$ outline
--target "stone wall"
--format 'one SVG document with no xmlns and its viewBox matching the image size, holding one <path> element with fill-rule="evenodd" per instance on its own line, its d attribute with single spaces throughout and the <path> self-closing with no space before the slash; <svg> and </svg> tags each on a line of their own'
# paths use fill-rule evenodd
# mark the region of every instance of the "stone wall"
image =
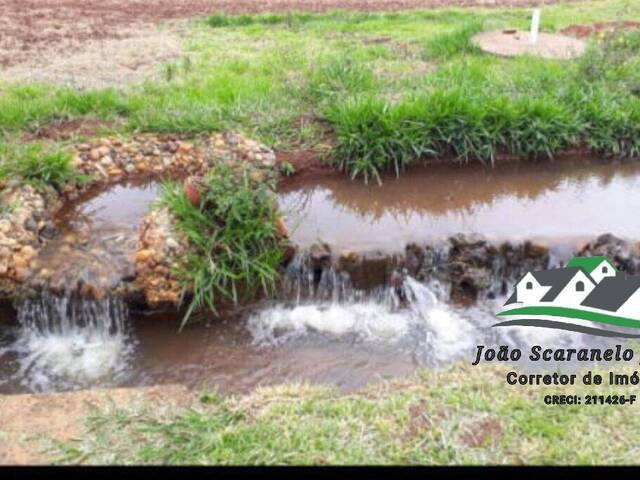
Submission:
<svg viewBox="0 0 640 480">
<path fill-rule="evenodd" d="M 37 267 L 37 257 L 40 246 L 52 232 L 51 214 L 61 205 L 55 190 L 39 192 L 34 188 L 19 181 L 13 179 L 8 181 L 0 193 L 0 260 L 0 297 L 9 297 L 15 295 L 17 287 L 28 278 L 30 271 Z"/>
</svg>

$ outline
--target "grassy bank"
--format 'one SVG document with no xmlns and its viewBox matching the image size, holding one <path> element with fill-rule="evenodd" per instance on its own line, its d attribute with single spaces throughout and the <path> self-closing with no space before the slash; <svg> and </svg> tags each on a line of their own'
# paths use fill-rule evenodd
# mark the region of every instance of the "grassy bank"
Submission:
<svg viewBox="0 0 640 480">
<path fill-rule="evenodd" d="M 423 371 L 411 378 L 370 386 L 358 393 L 345 395 L 324 387 L 304 385 L 291 385 L 260 389 L 246 396 L 224 397 L 214 394 L 204 394 L 189 408 L 148 409 L 143 406 L 129 410 L 113 409 L 95 412 L 87 421 L 88 433 L 80 440 L 55 447 L 62 463 L 258 464 L 621 464 L 637 462 L 636 451 L 628 442 L 640 433 L 639 405 L 545 405 L 542 398 L 547 394 L 634 394 L 634 387 L 527 387 L 506 385 L 504 378 L 509 369 L 483 366 L 475 367 L 459 365 L 443 371 Z M 618 366 L 616 374 L 628 371 Z"/>
<path fill-rule="evenodd" d="M 595 43 L 584 59 L 566 62 L 528 58 L 504 59 L 482 54 L 468 41 L 476 31 L 528 25 L 529 9 L 455 9 L 445 10 L 380 13 L 339 12 L 319 14 L 216 16 L 192 22 L 183 58 L 161 67 L 164 79 L 139 85 L 98 91 L 79 91 L 47 85 L 3 85 L 0 97 L 0 127 L 5 141 L 54 119 L 83 117 L 124 120 L 115 130 L 200 133 L 215 130 L 240 130 L 276 148 L 311 148 L 327 142 L 336 146 L 332 156 L 337 165 L 354 175 L 370 178 L 382 170 L 398 170 L 421 157 L 451 155 L 457 160 L 491 162 L 498 152 L 534 157 L 547 157 L 560 150 L 583 145 L 598 154 L 637 156 L 640 149 L 640 119 L 638 34 L 629 34 L 625 40 Z M 623 0 L 603 0 L 592 2 L 545 7 L 542 18 L 542 31 L 557 31 L 571 24 L 639 18 L 640 5 Z"/>
</svg>

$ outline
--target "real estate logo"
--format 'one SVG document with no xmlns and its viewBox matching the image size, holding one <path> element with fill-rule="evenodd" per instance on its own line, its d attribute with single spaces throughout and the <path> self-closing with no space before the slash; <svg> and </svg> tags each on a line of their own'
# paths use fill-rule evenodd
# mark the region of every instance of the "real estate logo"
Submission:
<svg viewBox="0 0 640 480">
<path fill-rule="evenodd" d="M 513 293 L 508 299 L 497 316 L 510 318 L 493 326 L 532 326 L 561 329 L 602 336 L 619 337 L 639 337 L 640 321 L 640 276 L 631 276 L 617 270 L 610 260 L 602 255 L 591 257 L 576 257 L 569 261 L 565 267 L 539 271 L 529 271 L 517 282 Z"/>
</svg>

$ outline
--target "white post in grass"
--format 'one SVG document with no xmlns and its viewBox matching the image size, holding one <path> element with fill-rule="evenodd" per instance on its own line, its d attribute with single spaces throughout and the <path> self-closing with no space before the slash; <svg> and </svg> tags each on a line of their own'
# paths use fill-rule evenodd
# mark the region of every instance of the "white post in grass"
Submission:
<svg viewBox="0 0 640 480">
<path fill-rule="evenodd" d="M 541 9 L 536 7 L 533 11 L 531 24 L 530 37 L 530 44 L 534 45 L 537 43 L 539 28 Z"/>
</svg>

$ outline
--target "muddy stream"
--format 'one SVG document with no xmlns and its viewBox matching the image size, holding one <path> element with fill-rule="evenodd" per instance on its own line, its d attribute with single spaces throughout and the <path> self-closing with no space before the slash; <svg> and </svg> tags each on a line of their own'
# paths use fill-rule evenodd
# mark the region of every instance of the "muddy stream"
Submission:
<svg viewBox="0 0 640 480">
<path fill-rule="evenodd" d="M 131 261 L 140 222 L 160 190 L 160 184 L 122 184 L 103 192 L 91 192 L 57 218 L 59 234 L 47 246 L 44 254 L 52 285 L 57 283 L 67 295 L 44 293 L 42 297 L 0 310 L 0 393 L 56 391 L 83 388 L 179 383 L 194 387 L 210 387 L 225 392 L 245 392 L 257 386 L 292 381 L 308 381 L 334 385 L 348 392 L 377 379 L 407 375 L 418 367 L 440 367 L 457 360 L 471 361 L 477 344 L 503 344 L 527 348 L 535 344 L 559 347 L 603 346 L 623 342 L 573 333 L 527 327 L 490 328 L 505 297 L 503 293 L 483 298 L 474 304 L 464 306 L 448 302 L 448 286 L 437 281 L 419 281 L 407 275 L 401 286 L 382 283 L 364 291 L 355 288 L 344 273 L 332 267 L 319 271 L 305 264 L 300 254 L 284 278 L 282 296 L 243 307 L 221 319 L 206 318 L 179 331 L 180 313 L 165 311 L 143 312 L 113 296 L 94 301 L 79 293 L 85 285 L 112 285 L 132 277 Z M 439 166 L 411 171 L 401 178 L 385 178 L 383 186 L 365 186 L 339 175 L 327 175 L 313 181 L 289 179 L 279 192 L 279 202 L 286 215 L 292 239 L 302 253 L 320 239 L 336 250 L 398 252 L 409 242 L 435 243 L 457 233 L 476 233 L 492 241 L 536 239 L 569 256 L 579 242 L 607 232 L 631 239 L 640 239 L 640 225 L 629 213 L 640 209 L 640 165 L 626 164 L 611 165 L 577 160 L 537 165 L 507 165 L 497 168 Z"/>
</svg>

